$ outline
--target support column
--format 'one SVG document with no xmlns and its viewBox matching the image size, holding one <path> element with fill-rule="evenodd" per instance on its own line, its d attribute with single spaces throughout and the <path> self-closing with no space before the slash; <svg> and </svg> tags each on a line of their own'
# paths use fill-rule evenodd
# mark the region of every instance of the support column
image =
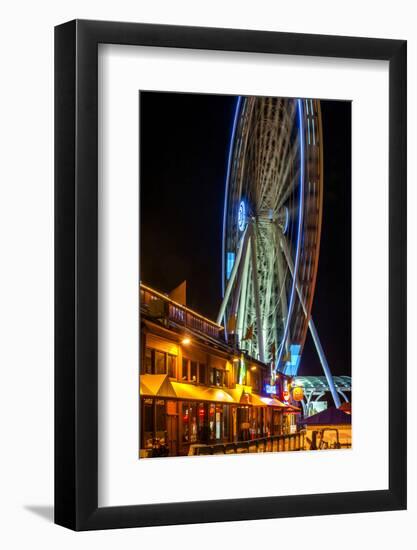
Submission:
<svg viewBox="0 0 417 550">
<path fill-rule="evenodd" d="M 254 289 L 255 307 L 256 312 L 257 332 L 259 354 L 259 358 L 261 362 L 265 362 L 264 346 L 263 335 L 263 325 L 261 316 L 261 312 L 259 292 L 258 274 L 257 267 L 256 244 L 255 225 L 251 223 L 251 248 L 252 272 Z"/>
<path fill-rule="evenodd" d="M 318 335 L 313 319 L 310 317 L 308 325 L 325 375 L 336 407 L 338 408 L 341 406 L 341 402 L 334 384 L 333 378 Z M 294 272 L 292 262 L 289 256 L 288 251 L 284 237 L 282 237 L 280 242 L 289 268 L 293 278 L 294 276 Z M 296 281 L 296 290 L 305 315 L 307 318 L 307 312 L 297 280 Z"/>
<path fill-rule="evenodd" d="M 217 319 L 217 323 L 220 324 L 222 323 L 225 312 L 230 296 L 233 286 L 244 249 L 246 249 L 248 239 L 249 225 L 245 230 L 241 241 L 241 245 L 238 250 L 231 274 L 229 280 L 227 284 L 222 303 L 221 304 Z"/>
</svg>

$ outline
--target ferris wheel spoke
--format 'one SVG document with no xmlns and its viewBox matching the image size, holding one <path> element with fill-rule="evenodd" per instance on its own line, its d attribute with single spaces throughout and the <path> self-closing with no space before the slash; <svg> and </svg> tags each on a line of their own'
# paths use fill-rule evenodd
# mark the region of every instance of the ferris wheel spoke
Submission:
<svg viewBox="0 0 417 550">
<path fill-rule="evenodd" d="M 273 341 L 276 348 L 276 319 L 275 310 L 277 306 L 277 301 L 276 288 L 278 284 L 276 275 L 275 264 L 277 260 L 277 254 L 278 250 L 277 247 L 270 247 L 269 255 L 267 288 L 266 287 L 265 300 L 265 305 L 264 324 L 266 325 L 264 328 L 264 332 L 269 339 L 267 343 L 268 345 L 268 351 L 270 351 Z M 274 232 L 274 228 L 270 226 L 269 229 L 269 233 Z M 272 306 L 274 306 L 274 310 L 272 310 Z"/>
<path fill-rule="evenodd" d="M 251 226 L 251 251 L 252 273 L 252 280 L 253 284 L 255 308 L 256 316 L 256 329 L 257 333 L 258 347 L 259 358 L 263 363 L 265 359 L 264 350 L 264 346 L 262 330 L 262 317 L 261 313 L 259 289 L 258 270 L 257 264 L 256 235 L 256 228 L 253 223 Z"/>
<path fill-rule="evenodd" d="M 264 119 L 262 111 L 262 103 L 260 106 L 258 103 L 258 107 L 255 114 L 256 118 L 254 126 L 253 135 L 252 146 L 254 153 L 253 160 L 254 158 L 254 177 L 253 182 L 255 187 L 256 195 L 259 191 L 258 187 L 260 180 L 264 154 L 263 145 L 262 141 L 264 136 L 263 126 L 264 122 Z M 256 196 L 255 202 L 257 198 Z"/>
<path fill-rule="evenodd" d="M 240 294 L 239 308 L 237 318 L 237 330 L 239 337 L 239 342 L 246 336 L 243 332 L 245 328 L 246 323 L 245 322 L 246 314 L 248 307 L 248 289 L 250 278 L 249 279 L 250 259 L 251 252 L 250 249 L 251 245 L 249 239 L 246 252 L 243 261 L 243 269 L 242 286 Z"/>
<path fill-rule="evenodd" d="M 271 149 L 268 154 L 271 159 L 268 174 L 265 175 L 264 183 L 265 183 L 264 187 L 268 186 L 268 189 L 264 189 L 262 195 L 262 208 L 267 208 L 270 202 L 270 198 L 276 191 L 276 187 L 279 182 L 277 175 L 280 169 L 280 158 L 283 147 L 284 140 L 284 133 L 281 129 L 285 123 L 283 119 L 283 111 L 282 104 L 277 112 L 277 116 L 275 128 L 276 133 L 278 134 L 277 143 L 275 147 L 271 143 Z"/>
<path fill-rule="evenodd" d="M 280 144 L 277 150 L 277 155 L 280 160 L 282 157 L 282 151 L 285 144 L 291 137 L 291 135 L 294 123 L 296 111 L 295 106 L 295 102 L 290 100 L 286 100 L 285 104 L 282 109 L 280 123 Z"/>
<path fill-rule="evenodd" d="M 260 175 L 261 186 L 260 201 L 262 201 L 265 195 L 269 193 L 271 188 L 274 186 L 274 181 L 271 176 L 273 171 L 277 169 L 278 165 L 278 159 L 274 152 L 276 149 L 279 139 L 282 134 L 279 132 L 279 128 L 281 112 L 281 99 L 271 108 L 272 113 L 265 127 L 267 130 L 267 138 L 263 141 L 262 145 L 264 153 L 264 159 L 266 160 L 262 163 Z"/>
<path fill-rule="evenodd" d="M 246 250 L 249 234 L 247 227 L 242 237 L 240 246 L 228 281 L 221 306 L 219 312 L 217 319 L 217 323 L 221 323 L 223 319 L 226 308 L 229 302 L 232 291 L 235 284 L 236 276 L 238 272 L 242 255 L 244 255 Z"/>
<path fill-rule="evenodd" d="M 290 182 L 283 186 L 284 191 L 277 198 L 275 204 L 275 208 L 278 212 L 285 204 L 288 200 L 291 195 L 295 190 L 299 182 L 300 175 L 300 171 L 301 170 L 297 169 L 292 178 Z"/>
<path fill-rule="evenodd" d="M 282 124 L 283 125 L 283 129 L 282 133 L 284 137 L 283 145 L 278 157 L 280 165 L 280 176 L 284 167 L 285 160 L 290 146 L 295 120 L 295 113 L 296 111 L 295 106 L 295 102 L 291 102 L 290 112 L 285 118 Z"/>
<path fill-rule="evenodd" d="M 298 154 L 300 145 L 298 135 L 291 147 L 286 147 L 280 167 L 277 182 L 278 180 L 277 191 L 278 197 L 276 202 L 280 202 L 279 196 L 287 191 L 286 184 L 288 176 L 292 167 L 293 167 Z"/>
</svg>

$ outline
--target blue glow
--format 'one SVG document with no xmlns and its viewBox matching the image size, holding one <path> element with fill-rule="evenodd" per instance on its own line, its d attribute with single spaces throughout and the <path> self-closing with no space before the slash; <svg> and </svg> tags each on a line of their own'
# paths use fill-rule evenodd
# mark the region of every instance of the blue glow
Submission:
<svg viewBox="0 0 417 550">
<path fill-rule="evenodd" d="M 275 385 L 271 385 L 267 384 L 265 386 L 265 393 L 270 394 L 275 394 L 277 393 Z"/>
<path fill-rule="evenodd" d="M 246 215 L 246 209 L 244 201 L 241 201 L 238 212 L 238 228 L 241 232 L 245 229 Z"/>
<path fill-rule="evenodd" d="M 235 253 L 233 252 L 228 252 L 227 254 L 226 273 L 226 277 L 228 281 L 230 278 L 231 272 L 232 272 L 235 260 Z"/>
<path fill-rule="evenodd" d="M 291 376 L 295 376 L 297 374 L 301 358 L 301 346 L 297 344 L 292 344 L 290 347 L 290 360 L 285 365 L 285 373 Z"/>
<path fill-rule="evenodd" d="M 237 98 L 234 116 L 231 136 L 229 148 L 227 168 L 226 178 L 225 193 L 224 205 L 223 222 L 223 232 L 222 267 L 222 294 L 224 298 L 225 286 L 225 280 L 224 276 L 225 270 L 225 253 L 226 225 L 227 207 L 228 189 L 230 176 L 234 144 L 236 130 L 240 109 L 242 98 L 243 97 L 239 96 Z"/>
<path fill-rule="evenodd" d="M 295 263 L 294 267 L 293 278 L 290 296 L 290 300 L 284 332 L 281 344 L 279 350 L 276 364 L 278 367 L 281 362 L 285 343 L 288 335 L 289 325 L 292 315 L 294 304 L 296 285 L 295 284 L 297 277 L 301 252 L 301 236 L 303 220 L 304 206 L 304 172 L 305 168 L 304 163 L 304 131 L 302 113 L 302 104 L 300 99 L 297 99 L 299 128 L 300 150 L 300 161 L 301 165 L 300 169 L 299 196 L 299 208 L 298 225 L 296 249 Z"/>
</svg>

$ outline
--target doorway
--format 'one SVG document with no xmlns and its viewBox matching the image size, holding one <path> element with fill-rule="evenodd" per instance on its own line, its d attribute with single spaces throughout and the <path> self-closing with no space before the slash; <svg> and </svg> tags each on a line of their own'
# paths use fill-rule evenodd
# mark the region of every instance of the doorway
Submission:
<svg viewBox="0 0 417 550">
<path fill-rule="evenodd" d="M 167 412 L 166 416 L 167 424 L 167 442 L 169 449 L 169 456 L 178 456 L 178 422 L 177 403 L 174 401 L 167 401 Z"/>
</svg>

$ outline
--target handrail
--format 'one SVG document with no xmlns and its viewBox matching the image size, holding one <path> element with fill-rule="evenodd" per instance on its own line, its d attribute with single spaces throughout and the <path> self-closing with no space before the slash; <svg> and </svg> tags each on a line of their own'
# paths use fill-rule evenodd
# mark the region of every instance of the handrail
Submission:
<svg viewBox="0 0 417 550">
<path fill-rule="evenodd" d="M 305 429 L 291 434 L 286 434 L 267 436 L 255 439 L 238 442 L 229 442 L 204 445 L 199 444 L 193 449 L 190 445 L 190 451 L 193 450 L 192 455 L 233 454 L 241 452 L 260 452 L 259 450 L 263 444 L 262 452 L 272 452 L 295 451 L 304 450 L 304 445 Z M 256 447 L 256 451 L 250 451 L 250 447 Z M 285 442 L 288 442 L 288 448 L 286 448 Z M 291 442 L 294 442 L 293 448 L 291 448 Z M 283 449 L 281 443 L 284 443 Z M 274 449 L 274 441 L 276 444 Z"/>
<path fill-rule="evenodd" d="M 171 320 L 184 326 L 215 338 L 219 338 L 220 333 L 223 329 L 222 326 L 185 306 L 174 301 L 167 296 L 140 283 L 141 302 L 141 306 L 147 306 L 152 299 L 162 299 L 165 305 L 165 310 L 164 314 Z"/>
</svg>

